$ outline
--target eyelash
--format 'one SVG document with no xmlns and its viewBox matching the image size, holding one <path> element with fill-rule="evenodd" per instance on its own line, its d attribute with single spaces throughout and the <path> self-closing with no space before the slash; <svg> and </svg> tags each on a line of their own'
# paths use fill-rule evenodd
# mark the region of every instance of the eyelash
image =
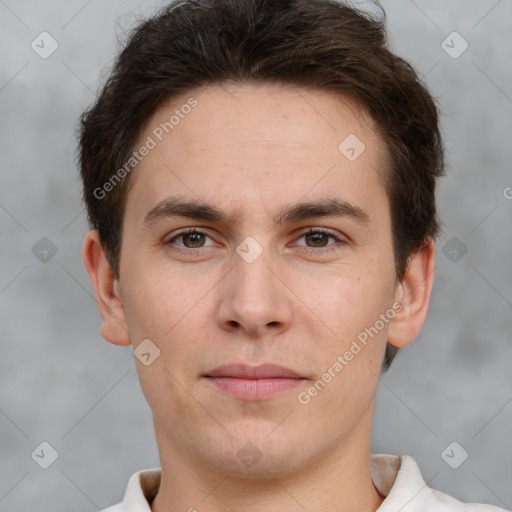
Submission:
<svg viewBox="0 0 512 512">
<path fill-rule="evenodd" d="M 345 240 L 341 239 L 330 231 L 324 228 L 310 228 L 300 234 L 298 238 L 299 239 L 310 234 L 318 234 L 318 233 L 326 235 L 334 239 L 338 242 L 344 245 L 348 243 Z M 181 231 L 165 242 L 165 245 L 170 245 L 177 239 L 185 235 L 192 234 L 200 234 L 212 238 L 208 233 L 208 232 L 200 228 L 188 228 L 187 230 Z M 334 251 L 332 244 L 325 247 L 317 247 L 302 246 L 304 251 L 317 254 L 321 254 Z M 197 254 L 201 249 L 205 249 L 205 247 L 201 247 L 194 249 L 178 246 L 176 246 L 178 251 L 187 254 Z"/>
</svg>

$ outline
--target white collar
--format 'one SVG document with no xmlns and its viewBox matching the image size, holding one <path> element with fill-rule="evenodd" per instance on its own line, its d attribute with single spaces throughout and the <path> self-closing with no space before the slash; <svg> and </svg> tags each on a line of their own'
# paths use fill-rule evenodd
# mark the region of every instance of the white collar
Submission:
<svg viewBox="0 0 512 512">
<path fill-rule="evenodd" d="M 375 512 L 425 512 L 429 511 L 442 512 L 506 512 L 505 510 L 491 505 L 479 504 L 467 504 L 459 501 L 445 493 L 434 490 L 427 486 L 414 459 L 407 455 L 398 456 L 387 454 L 370 454 L 370 465 L 372 480 L 376 488 L 385 499 Z M 160 484 L 161 468 L 151 468 L 134 473 L 130 478 L 127 486 L 123 502 L 104 510 L 103 512 L 152 512 L 147 499 L 153 499 L 157 492 Z"/>
</svg>

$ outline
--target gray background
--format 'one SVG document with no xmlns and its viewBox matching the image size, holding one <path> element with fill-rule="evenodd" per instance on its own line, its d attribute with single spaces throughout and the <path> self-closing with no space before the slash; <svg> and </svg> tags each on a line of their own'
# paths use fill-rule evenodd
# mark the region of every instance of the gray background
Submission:
<svg viewBox="0 0 512 512">
<path fill-rule="evenodd" d="M 29 1 L 0 0 L 1 60 L 0 90 L 1 156 L 0 235 L 2 239 L 0 293 L 2 336 L 0 418 L 1 437 L 0 506 L 1 511 L 93 511 L 121 500 L 129 475 L 138 470 L 159 465 L 150 412 L 139 388 L 130 347 L 115 347 L 100 338 L 100 315 L 79 253 L 87 227 L 80 200 L 74 136 L 78 114 L 94 100 L 102 69 L 111 64 L 124 29 L 162 3 L 147 1 Z M 512 35 L 512 0 L 390 1 L 383 2 L 388 14 L 391 45 L 416 67 L 440 102 L 448 153 L 448 175 L 440 184 L 439 205 L 444 231 L 437 248 L 436 277 L 427 323 L 418 339 L 396 357 L 378 392 L 372 451 L 415 456 L 428 484 L 466 501 L 481 501 L 512 508 L 512 347 L 512 202 L 503 193 L 512 183 L 512 90 L 511 75 Z M 45 471 L 36 464 L 30 454 L 44 440 L 58 451 L 58 459 Z M 43 31 L 48 31 L 60 46 L 48 59 L 42 59 L 29 45 Z M 469 458 L 456 470 L 447 465 L 440 454 L 454 440 L 469 453 Z M 469 43 L 469 48 L 455 60 L 442 49 L 441 42 L 455 30 Z M 58 250 L 45 264 L 31 250 L 42 237 L 48 237 Z M 468 249 L 465 255 L 454 245 L 453 236 Z M 457 51 L 460 42 L 447 41 Z M 463 453 L 456 447 L 454 458 Z"/>
</svg>

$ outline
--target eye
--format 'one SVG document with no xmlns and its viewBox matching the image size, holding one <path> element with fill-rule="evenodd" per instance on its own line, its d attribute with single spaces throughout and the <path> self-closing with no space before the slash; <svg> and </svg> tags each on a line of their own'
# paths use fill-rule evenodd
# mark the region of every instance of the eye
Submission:
<svg viewBox="0 0 512 512">
<path fill-rule="evenodd" d="M 300 239 L 304 238 L 306 241 L 305 247 L 309 250 L 313 249 L 314 250 L 310 252 L 331 252 L 336 249 L 333 246 L 337 244 L 328 244 L 328 240 L 332 239 L 342 244 L 346 244 L 347 242 L 331 232 L 323 228 L 311 228 L 304 232 L 303 232 L 299 238 Z M 316 251 L 314 249 L 320 249 Z"/>
<path fill-rule="evenodd" d="M 175 245 L 179 248 L 181 248 L 185 251 L 193 251 L 204 247 L 208 247 L 204 242 L 205 237 L 210 238 L 206 232 L 200 229 L 196 228 L 189 228 L 186 230 L 182 231 L 175 235 L 171 238 L 166 241 L 165 244 L 171 244 Z M 183 245 L 177 244 L 174 242 L 182 238 Z"/>
<path fill-rule="evenodd" d="M 310 228 L 299 236 L 298 240 L 305 239 L 306 244 L 295 244 L 304 247 L 304 249 L 315 254 L 336 251 L 336 242 L 345 245 L 346 241 L 327 229 L 321 228 Z M 206 244 L 205 241 L 206 238 L 212 239 L 207 232 L 199 228 L 192 227 L 175 234 L 172 237 L 165 241 L 165 245 L 172 245 L 174 250 L 186 253 L 198 253 L 202 249 L 215 245 L 214 243 Z M 329 239 L 335 240 L 335 243 L 328 244 Z M 180 239 L 182 243 L 177 243 Z"/>
</svg>

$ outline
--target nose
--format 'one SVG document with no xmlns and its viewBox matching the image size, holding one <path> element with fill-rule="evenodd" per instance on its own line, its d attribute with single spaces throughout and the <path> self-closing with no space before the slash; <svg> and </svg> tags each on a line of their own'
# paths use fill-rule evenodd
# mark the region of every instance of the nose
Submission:
<svg viewBox="0 0 512 512">
<path fill-rule="evenodd" d="M 292 295 L 285 284 L 286 279 L 278 264 L 271 261 L 270 250 L 264 250 L 257 259 L 249 263 L 237 254 L 234 258 L 234 266 L 221 282 L 221 295 L 218 313 L 218 321 L 222 329 L 229 332 L 242 331 L 249 337 L 255 338 L 275 336 L 289 328 L 292 317 Z"/>
</svg>

